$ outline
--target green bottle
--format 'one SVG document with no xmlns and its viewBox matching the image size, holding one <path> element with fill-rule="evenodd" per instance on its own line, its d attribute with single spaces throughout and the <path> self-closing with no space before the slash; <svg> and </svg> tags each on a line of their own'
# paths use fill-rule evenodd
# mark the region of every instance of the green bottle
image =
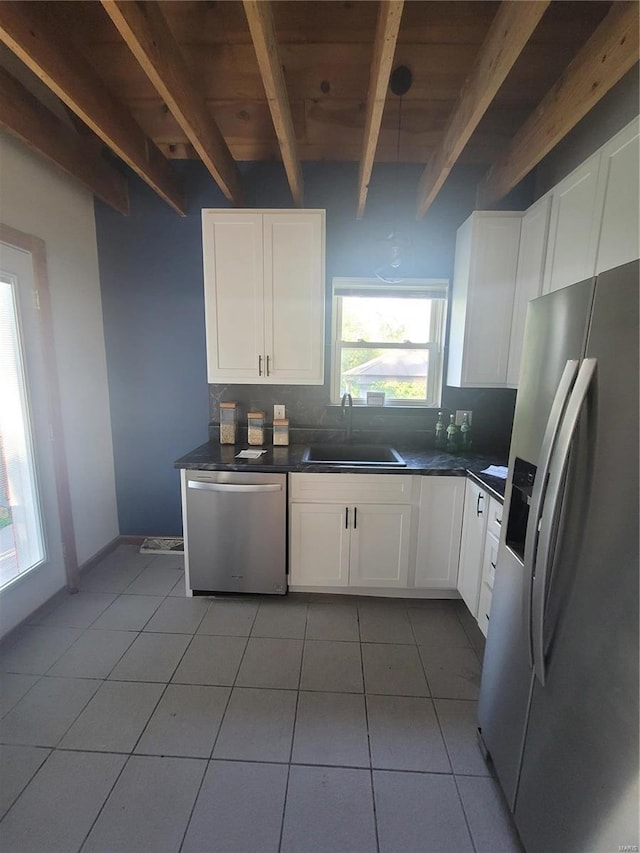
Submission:
<svg viewBox="0 0 640 853">
<path fill-rule="evenodd" d="M 470 448 L 472 443 L 471 438 L 471 427 L 468 421 L 468 414 L 465 412 L 463 416 L 463 422 L 460 428 L 462 446 L 465 450 Z"/>
<path fill-rule="evenodd" d="M 459 432 L 457 427 L 455 424 L 455 414 L 450 414 L 450 422 L 446 430 L 447 438 L 447 451 L 454 453 L 458 450 L 459 444 Z"/>
<path fill-rule="evenodd" d="M 445 429 L 444 424 L 442 420 L 442 414 L 441 410 L 438 414 L 438 419 L 435 425 L 435 443 L 436 447 L 443 447 L 446 442 Z"/>
</svg>

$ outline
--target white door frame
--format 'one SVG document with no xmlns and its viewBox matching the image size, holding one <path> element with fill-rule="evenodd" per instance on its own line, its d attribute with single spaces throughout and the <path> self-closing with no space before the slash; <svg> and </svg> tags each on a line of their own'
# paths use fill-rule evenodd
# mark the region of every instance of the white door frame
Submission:
<svg viewBox="0 0 640 853">
<path fill-rule="evenodd" d="M 0 242 L 29 253 L 32 259 L 34 281 L 38 293 L 41 343 L 45 359 L 44 367 L 47 378 L 47 404 L 51 428 L 51 444 L 64 564 L 68 589 L 74 593 L 78 587 L 78 564 L 69 483 L 62 414 L 60 402 L 59 381 L 56 358 L 52 314 L 47 272 L 46 247 L 42 239 L 0 223 Z"/>
</svg>

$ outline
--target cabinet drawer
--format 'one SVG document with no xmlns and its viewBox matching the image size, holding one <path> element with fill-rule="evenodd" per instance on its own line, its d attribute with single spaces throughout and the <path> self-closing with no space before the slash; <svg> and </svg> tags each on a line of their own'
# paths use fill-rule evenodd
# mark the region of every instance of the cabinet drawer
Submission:
<svg viewBox="0 0 640 853">
<path fill-rule="evenodd" d="M 350 504 L 377 503 L 396 503 L 407 504 L 412 503 L 413 485 L 414 478 L 410 475 L 380 474 L 355 474 L 291 473 L 290 478 L 290 500 L 306 502 L 332 502 Z"/>
<path fill-rule="evenodd" d="M 498 552 L 499 540 L 491 533 L 487 531 L 483 561 L 482 581 L 491 589 L 493 589 Z"/>
<path fill-rule="evenodd" d="M 479 627 L 485 637 L 487 636 L 489 624 L 491 603 L 492 599 L 492 591 L 487 584 L 483 582 L 481 587 L 478 610 L 478 615 L 477 619 Z"/>
<path fill-rule="evenodd" d="M 487 531 L 500 540 L 503 512 L 503 505 L 491 496 L 489 499 L 488 512 Z"/>
</svg>

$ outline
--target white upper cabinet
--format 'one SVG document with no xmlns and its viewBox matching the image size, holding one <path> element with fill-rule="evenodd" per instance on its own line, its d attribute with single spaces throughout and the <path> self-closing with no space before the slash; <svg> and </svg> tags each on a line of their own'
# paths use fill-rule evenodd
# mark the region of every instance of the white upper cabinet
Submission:
<svg viewBox="0 0 640 853">
<path fill-rule="evenodd" d="M 540 199 L 526 211 L 522 218 L 513 310 L 507 377 L 508 387 L 517 387 L 518 381 L 527 309 L 529 301 L 541 295 L 551 206 L 551 195 L 546 195 Z"/>
<path fill-rule="evenodd" d="M 590 277 L 594 274 L 600 219 L 598 211 L 602 209 L 603 188 L 599 180 L 600 152 L 596 153 L 553 188 L 552 203 L 543 291 L 547 293 Z"/>
<path fill-rule="evenodd" d="M 457 237 L 451 307 L 451 322 L 447 384 L 458 387 L 506 387 L 515 285 L 522 213 L 476 211 L 458 228 Z"/>
<path fill-rule="evenodd" d="M 325 215 L 324 210 L 302 211 L 277 210 L 262 211 L 203 210 L 202 214 L 208 378 L 209 383 L 322 384 L 324 377 L 324 315 L 325 293 L 324 255 Z"/>
<path fill-rule="evenodd" d="M 259 360 L 264 360 L 263 227 L 261 214 L 203 211 L 203 253 L 208 374 L 208 382 L 257 382 Z"/>
<path fill-rule="evenodd" d="M 639 257 L 639 124 L 637 118 L 527 210 L 522 219 L 507 375 L 507 386 L 517 388 L 527 306 L 529 301 L 544 293 L 564 287 Z"/>
<path fill-rule="evenodd" d="M 639 220 L 639 163 L 640 159 L 639 140 L 639 120 L 635 119 L 602 148 L 600 169 L 601 181 L 605 187 L 602 216 L 595 270 L 598 273 L 640 257 L 639 242 L 640 225 Z"/>
</svg>

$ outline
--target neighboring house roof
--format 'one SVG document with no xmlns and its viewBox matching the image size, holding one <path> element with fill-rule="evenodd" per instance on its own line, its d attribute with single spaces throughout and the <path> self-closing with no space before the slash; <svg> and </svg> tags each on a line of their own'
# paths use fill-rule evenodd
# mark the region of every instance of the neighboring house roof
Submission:
<svg viewBox="0 0 640 853">
<path fill-rule="evenodd" d="M 370 379 L 379 378 L 427 378 L 428 351 L 424 350 L 413 351 L 399 350 L 391 350 L 343 373 L 343 377 L 365 377 Z"/>
</svg>

